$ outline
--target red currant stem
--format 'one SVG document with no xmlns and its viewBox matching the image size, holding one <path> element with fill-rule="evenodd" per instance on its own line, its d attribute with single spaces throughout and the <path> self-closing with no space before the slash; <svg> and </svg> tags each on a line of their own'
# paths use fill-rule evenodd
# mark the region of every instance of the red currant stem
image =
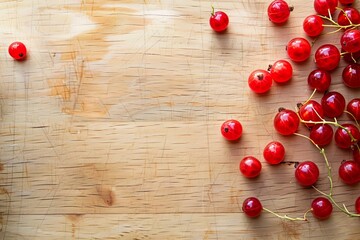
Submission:
<svg viewBox="0 0 360 240">
<path fill-rule="evenodd" d="M 281 215 L 274 212 L 268 209 L 263 207 L 263 210 L 276 216 L 282 219 L 284 219 L 292 221 L 307 221 L 306 215 L 309 211 L 309 210 L 305 212 L 304 216 L 301 218 L 298 217 L 294 218 L 290 217 L 286 215 Z"/>
<path fill-rule="evenodd" d="M 359 129 L 360 131 L 360 125 L 358 121 L 357 120 L 354 115 L 346 110 L 344 112 L 350 115 L 353 119 L 356 125 Z"/>
<path fill-rule="evenodd" d="M 304 105 L 312 99 L 315 94 L 317 90 L 315 88 L 310 96 L 303 104 Z"/>
<path fill-rule="evenodd" d="M 336 7 L 336 9 L 341 11 L 345 16 L 349 22 L 351 26 L 352 24 L 353 26 L 353 24 L 351 20 L 342 8 Z"/>
<path fill-rule="evenodd" d="M 214 16 L 215 12 L 214 6 L 212 5 L 211 4 L 212 10 L 211 15 Z"/>
</svg>

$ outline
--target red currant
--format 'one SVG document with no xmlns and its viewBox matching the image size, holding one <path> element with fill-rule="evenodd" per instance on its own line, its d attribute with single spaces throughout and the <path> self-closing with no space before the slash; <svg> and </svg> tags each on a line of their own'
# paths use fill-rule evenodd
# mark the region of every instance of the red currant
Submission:
<svg viewBox="0 0 360 240">
<path fill-rule="evenodd" d="M 340 117 L 343 113 L 345 109 L 346 104 L 346 100 L 342 94 L 338 92 L 333 91 L 327 93 L 322 97 L 321 102 L 322 109 L 324 110 L 324 115 L 330 118 L 335 118 Z"/>
<path fill-rule="evenodd" d="M 353 158 L 355 162 L 359 165 L 360 165 L 360 148 L 357 146 L 355 146 L 353 150 Z"/>
<path fill-rule="evenodd" d="M 260 216 L 261 213 L 263 209 L 261 202 L 257 198 L 253 197 L 248 197 L 250 198 L 246 198 L 243 202 L 242 207 L 243 212 L 249 217 L 254 218 Z"/>
<path fill-rule="evenodd" d="M 225 139 L 232 141 L 237 140 L 241 137 L 243 130 L 241 123 L 239 121 L 232 119 L 225 121 L 221 126 L 221 133 Z"/>
<path fill-rule="evenodd" d="M 249 178 L 253 178 L 257 177 L 260 173 L 262 168 L 262 165 L 260 161 L 256 158 L 252 156 L 245 156 L 240 162 L 239 167 L 240 171 L 245 177 Z"/>
<path fill-rule="evenodd" d="M 303 22 L 303 29 L 306 34 L 311 37 L 316 37 L 320 35 L 324 29 L 323 22 L 322 18 L 317 15 L 311 15 L 307 17 L 306 17 Z"/>
<path fill-rule="evenodd" d="M 259 94 L 269 91 L 272 85 L 272 77 L 270 73 L 264 70 L 259 69 L 254 71 L 249 75 L 248 80 L 248 84 L 251 90 Z"/>
<path fill-rule="evenodd" d="M 339 13 L 337 23 L 342 26 L 347 26 L 351 24 L 358 24 L 360 23 L 360 15 L 359 11 L 356 8 L 350 7 L 342 9 Z M 351 23 L 350 22 L 351 20 Z"/>
<path fill-rule="evenodd" d="M 346 63 L 351 64 L 356 63 L 360 58 L 360 51 L 355 52 L 353 53 L 349 53 L 345 51 L 342 48 L 341 50 L 341 54 L 343 58 Z"/>
<path fill-rule="evenodd" d="M 348 160 L 350 161 L 345 161 L 340 165 L 339 170 L 339 176 L 342 181 L 346 184 L 351 185 L 358 183 L 360 180 L 360 168 L 358 164 L 354 161 Z"/>
<path fill-rule="evenodd" d="M 360 198 L 359 196 L 356 200 L 355 205 L 355 209 L 357 214 L 360 214 Z"/>
<path fill-rule="evenodd" d="M 310 43 L 306 39 L 298 37 L 299 38 L 294 38 L 288 42 L 286 49 L 289 57 L 290 57 L 290 59 L 296 62 L 302 62 L 308 59 L 311 53 L 311 47 Z"/>
<path fill-rule="evenodd" d="M 320 92 L 325 92 L 330 87 L 331 83 L 331 76 L 327 71 L 319 69 L 316 69 L 311 72 L 308 77 L 308 86 L 309 84 L 310 88 L 315 89 Z"/>
<path fill-rule="evenodd" d="M 321 104 L 316 101 L 311 99 L 311 100 L 308 101 L 300 107 L 299 112 L 300 118 L 305 121 L 309 121 L 316 122 L 322 121 L 324 114 Z M 309 127 L 313 126 L 315 124 L 309 123 L 305 124 Z"/>
<path fill-rule="evenodd" d="M 331 143 L 333 136 L 334 132 L 332 127 L 330 125 L 326 124 L 317 124 L 313 126 L 310 131 L 310 139 L 314 141 L 314 143 L 318 145 L 319 147 L 323 147 Z"/>
<path fill-rule="evenodd" d="M 360 121 L 360 98 L 355 98 L 351 100 L 350 100 L 347 105 L 347 111 L 352 114 L 353 117 L 358 121 Z"/>
<path fill-rule="evenodd" d="M 267 10 L 269 19 L 270 21 L 277 24 L 281 24 L 285 23 L 288 19 L 292 10 L 284 0 L 274 0 L 274 1 L 270 3 Z"/>
<path fill-rule="evenodd" d="M 334 70 L 339 64 L 340 60 L 340 52 L 337 47 L 331 44 L 327 44 L 320 46 L 315 53 L 315 62 L 318 68 L 328 71 Z"/>
<path fill-rule="evenodd" d="M 209 20 L 209 21 L 209 22 L 212 29 L 217 32 L 222 32 L 226 30 L 228 26 L 229 22 L 229 20 L 228 16 L 225 12 L 221 11 L 214 12 L 214 7 Z"/>
<path fill-rule="evenodd" d="M 353 3 L 354 3 L 355 0 L 339 0 L 339 2 L 343 5 L 349 5 Z"/>
<path fill-rule="evenodd" d="M 360 88 L 360 65 L 353 63 L 355 64 L 351 64 L 344 68 L 342 74 L 343 83 L 348 87 L 353 88 Z"/>
<path fill-rule="evenodd" d="M 284 60 L 277 60 L 270 68 L 270 73 L 272 77 L 272 78 L 275 82 L 282 83 L 289 81 L 292 77 L 293 71 L 292 65 L 288 61 Z"/>
<path fill-rule="evenodd" d="M 8 51 L 11 57 L 12 57 L 16 60 L 24 60 L 26 58 L 27 54 L 27 50 L 25 45 L 21 42 L 14 42 L 9 46 Z"/>
<path fill-rule="evenodd" d="M 318 197 L 312 201 L 311 207 L 311 211 L 314 217 L 315 217 L 320 220 L 324 220 L 330 217 L 331 214 L 333 209 L 332 203 L 326 198 L 324 197 Z"/>
<path fill-rule="evenodd" d="M 281 163 L 284 159 L 285 155 L 285 149 L 283 145 L 280 142 L 276 141 L 271 141 L 273 142 L 269 142 L 265 147 L 263 151 L 263 156 L 266 161 L 270 164 L 274 164 L 273 165 Z"/>
<path fill-rule="evenodd" d="M 360 51 L 360 30 L 356 29 L 349 29 L 351 30 L 346 30 L 341 37 L 340 42 L 343 50 L 347 52 L 352 53 L 359 51 Z"/>
<path fill-rule="evenodd" d="M 360 132 L 358 128 L 355 125 L 351 124 L 342 124 L 342 127 L 344 128 L 338 127 L 338 128 L 335 132 L 334 139 L 337 146 L 344 149 L 348 149 L 358 141 L 359 141 L 360 137 Z"/>
<path fill-rule="evenodd" d="M 336 11 L 336 8 L 338 4 L 338 0 L 315 0 L 314 3 L 314 8 L 317 13 L 324 16 L 329 16 L 329 11 L 331 15 L 332 14 Z"/>
<path fill-rule="evenodd" d="M 319 171 L 318 167 L 314 162 L 310 161 L 304 161 L 297 166 L 295 172 L 295 177 L 298 183 L 304 187 L 309 187 L 315 184 L 317 181 L 319 177 Z"/>
<path fill-rule="evenodd" d="M 298 116 L 294 111 L 286 109 L 280 109 L 280 110 L 276 115 L 274 119 L 274 126 L 277 132 L 283 135 L 290 135 L 294 134 L 297 130 L 299 126 L 300 122 L 300 120 Z"/>
</svg>

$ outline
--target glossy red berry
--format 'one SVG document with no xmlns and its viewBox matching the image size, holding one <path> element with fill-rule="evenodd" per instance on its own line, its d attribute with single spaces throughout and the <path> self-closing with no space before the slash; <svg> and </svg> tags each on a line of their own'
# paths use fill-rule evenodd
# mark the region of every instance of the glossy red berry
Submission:
<svg viewBox="0 0 360 240">
<path fill-rule="evenodd" d="M 347 66 L 343 69 L 342 76 L 343 82 L 347 87 L 354 88 L 360 88 L 360 65 L 355 63 Z"/>
<path fill-rule="evenodd" d="M 315 0 L 314 3 L 314 8 L 317 13 L 324 16 L 329 16 L 329 11 L 331 15 L 332 14 L 336 11 L 336 8 L 338 4 L 338 0 Z"/>
<path fill-rule="evenodd" d="M 212 29 L 217 32 L 222 32 L 226 30 L 228 26 L 229 22 L 229 20 L 228 16 L 225 12 L 221 11 L 217 11 L 215 12 L 213 7 L 213 11 L 211 14 L 209 21 L 209 23 Z"/>
<path fill-rule="evenodd" d="M 245 177 L 250 178 L 254 178 L 261 174 L 260 173 L 262 168 L 262 165 L 260 161 L 256 158 L 252 156 L 245 156 L 240 162 L 239 167 L 240 171 Z"/>
<path fill-rule="evenodd" d="M 359 142 L 358 146 L 355 146 L 353 150 L 353 158 L 355 162 L 359 165 L 360 165 L 360 150 L 359 146 L 360 148 Z"/>
<path fill-rule="evenodd" d="M 314 143 L 318 145 L 319 147 L 323 147 L 331 143 L 333 136 L 334 132 L 332 127 L 330 125 L 326 124 L 317 124 L 313 126 L 310 131 L 310 139 L 314 141 Z"/>
<path fill-rule="evenodd" d="M 358 128 L 355 125 L 351 124 L 342 124 L 342 128 L 340 127 L 339 126 L 335 132 L 334 139 L 337 146 L 344 149 L 348 149 L 353 145 L 357 143 L 360 139 L 360 132 Z"/>
<path fill-rule="evenodd" d="M 360 180 L 360 168 L 358 164 L 354 161 L 348 160 L 350 161 L 345 161 L 340 165 L 338 173 L 340 178 L 345 184 L 352 185 L 358 183 Z"/>
<path fill-rule="evenodd" d="M 337 47 L 331 44 L 325 44 L 321 46 L 320 46 L 315 53 L 315 62 L 318 68 L 321 69 L 328 71 L 334 70 L 339 64 L 340 60 L 340 52 Z"/>
<path fill-rule="evenodd" d="M 287 53 L 290 59 L 296 62 L 302 62 L 306 60 L 310 57 L 311 51 L 311 47 L 310 43 L 306 39 L 298 37 L 299 38 L 294 38 L 288 42 L 287 47 L 286 46 Z"/>
<path fill-rule="evenodd" d="M 285 156 L 285 149 L 283 145 L 280 142 L 276 141 L 271 141 L 273 142 L 269 142 L 265 147 L 263 151 L 263 156 L 264 158 L 268 163 L 273 165 L 281 163 L 284 160 Z"/>
<path fill-rule="evenodd" d="M 254 71 L 249 75 L 248 80 L 248 84 L 251 90 L 259 94 L 269 91 L 272 85 L 272 77 L 270 73 L 264 70 L 259 69 Z"/>
<path fill-rule="evenodd" d="M 321 100 L 321 105 L 324 112 L 324 115 L 330 118 L 335 118 L 340 117 L 343 113 L 345 109 L 346 105 L 346 101 L 344 97 L 341 93 L 334 91 L 330 92 L 328 92 L 324 94 Z"/>
<path fill-rule="evenodd" d="M 317 15 L 310 15 L 305 18 L 303 22 L 303 29 L 306 34 L 311 37 L 316 37 L 320 35 L 323 31 L 324 29 L 323 22 L 322 18 Z"/>
<path fill-rule="evenodd" d="M 351 112 L 352 117 L 353 117 L 358 121 L 360 121 L 360 98 L 355 98 L 351 100 L 350 100 L 347 105 L 347 110 L 350 114 Z"/>
<path fill-rule="evenodd" d="M 288 19 L 292 10 L 284 0 L 274 0 L 274 1 L 270 3 L 267 10 L 269 19 L 272 22 L 277 24 L 281 24 L 285 23 Z"/>
<path fill-rule="evenodd" d="M 26 58 L 27 54 L 27 50 L 25 45 L 21 42 L 14 42 L 9 46 L 8 51 L 11 57 L 12 57 L 16 60 L 24 60 Z"/>
<path fill-rule="evenodd" d="M 358 51 L 353 53 L 349 53 L 347 52 L 343 49 L 341 49 L 341 54 L 343 58 L 343 59 L 346 63 L 351 64 L 358 62 L 360 59 L 360 51 Z"/>
<path fill-rule="evenodd" d="M 309 187 L 315 184 L 317 181 L 319 177 L 319 169 L 317 165 L 314 162 L 310 161 L 303 161 L 305 162 L 301 162 L 296 168 L 295 173 L 295 177 L 297 181 L 301 186 L 305 187 Z"/>
<path fill-rule="evenodd" d="M 323 197 L 318 197 L 312 201 L 311 207 L 311 211 L 313 215 L 313 216 L 320 220 L 324 220 L 330 217 L 331 214 L 333 210 L 333 208 L 332 204 L 327 198 Z"/>
<path fill-rule="evenodd" d="M 249 197 L 244 200 L 242 206 L 242 211 L 249 217 L 254 218 L 260 216 L 261 213 L 263 209 L 261 202 L 257 198 L 253 197 Z"/>
<path fill-rule="evenodd" d="M 360 197 L 358 197 L 355 202 L 355 210 L 357 214 L 360 214 Z"/>
<path fill-rule="evenodd" d="M 225 139 L 232 141 L 237 140 L 241 137 L 243 130 L 241 123 L 239 121 L 232 119 L 225 121 L 221 126 L 221 133 Z"/>
<path fill-rule="evenodd" d="M 354 3 L 355 0 L 339 0 L 339 2 L 343 5 L 349 5 L 353 3 Z"/>
<path fill-rule="evenodd" d="M 351 24 L 358 24 L 360 23 L 360 15 L 359 11 L 355 8 L 351 7 L 349 7 L 342 9 L 339 13 L 337 23 L 342 26 L 347 26 Z M 350 22 L 351 20 L 351 23 Z"/>
<path fill-rule="evenodd" d="M 311 89 L 315 89 L 320 92 L 324 92 L 329 89 L 329 88 L 331 84 L 331 75 L 327 71 L 319 69 L 315 69 L 317 70 L 313 70 L 308 76 L 308 84 Z"/>
<path fill-rule="evenodd" d="M 299 126 L 300 122 L 300 120 L 298 116 L 294 111 L 287 109 L 280 109 L 280 110 L 276 115 L 274 119 L 274 127 L 277 132 L 283 135 L 290 135 L 294 134 L 297 130 Z"/>
<path fill-rule="evenodd" d="M 347 52 L 352 53 L 359 51 L 360 51 L 360 30 L 356 29 L 349 29 L 351 30 L 346 30 L 341 37 L 340 41 L 342 49 Z"/>
<path fill-rule="evenodd" d="M 274 64 L 270 66 L 270 73 L 272 77 L 272 78 L 275 82 L 282 83 L 289 81 L 292 78 L 293 70 L 291 63 L 285 60 L 279 60 L 274 63 Z"/>
<path fill-rule="evenodd" d="M 299 110 L 299 115 L 301 119 L 305 121 L 320 122 L 324 117 L 324 113 L 321 104 L 316 101 L 311 99 L 302 105 Z M 313 123 L 306 123 L 307 126 L 310 127 L 314 125 Z"/>
</svg>

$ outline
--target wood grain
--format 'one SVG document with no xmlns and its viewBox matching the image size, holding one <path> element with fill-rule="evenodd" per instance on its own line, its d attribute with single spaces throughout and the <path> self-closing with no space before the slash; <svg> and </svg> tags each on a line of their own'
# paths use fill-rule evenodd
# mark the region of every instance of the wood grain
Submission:
<svg viewBox="0 0 360 240">
<path fill-rule="evenodd" d="M 247 219 L 241 211 L 241 203 L 247 196 L 258 196 L 266 207 L 280 213 L 300 217 L 309 207 L 311 200 L 319 195 L 314 189 L 302 189 L 294 180 L 294 162 L 312 160 L 318 163 L 322 175 L 317 185 L 323 192 L 328 190 L 325 165 L 321 156 L 309 142 L 299 137 L 281 137 L 272 128 L 273 117 L 279 107 L 295 108 L 296 104 L 307 99 L 311 92 L 306 83 L 308 73 L 316 67 L 312 60 L 294 66 L 294 76 L 290 83 L 285 85 L 274 84 L 270 92 L 261 96 L 251 93 L 247 85 L 247 75 L 256 68 L 265 68 L 277 59 L 287 59 L 285 48 L 287 41 L 296 36 L 306 37 L 302 30 L 302 20 L 313 12 L 312 5 L 299 0 L 289 1 L 295 8 L 287 24 L 283 26 L 272 25 L 267 18 L 266 11 L 269 1 L 236 1 L 154 0 L 138 1 L 84 0 L 26 1 L 4 1 L 0 3 L 1 60 L 0 73 L 0 218 L 2 239 L 325 239 L 357 239 L 360 233 L 358 219 L 350 218 L 335 209 L 333 216 L 327 221 L 319 221 L 308 215 L 309 222 L 297 223 L 284 221 L 265 213 L 259 219 Z M 353 211 L 355 199 L 359 196 L 359 186 L 344 186 L 336 175 L 336 170 L 342 160 L 351 158 L 351 153 L 329 145 L 327 150 L 334 172 L 334 190 L 337 200 Z M 265 164 L 261 154 L 264 146 L 271 140 L 282 140 L 287 150 L 286 163 L 274 167 Z M 258 179 L 249 180 L 240 175 L 238 168 L 239 161 L 246 155 L 255 155 L 264 163 L 262 173 Z M 231 144 L 222 138 L 219 131 L 221 123 L 228 118 L 236 118 L 243 124 L 244 134 L 240 141 Z M 228 13 L 230 20 L 229 30 L 222 34 L 215 34 L 208 25 L 211 5 Z M 342 92 L 347 100 L 359 96 L 359 90 L 348 89 L 342 84 L 341 71 L 346 64 L 342 61 L 338 69 L 332 72 L 332 90 Z M 12 61 L 6 51 L 7 46 L 14 40 L 24 42 L 30 51 L 25 62 Z M 339 45 L 338 34 L 322 36 L 314 44 L 314 49 L 325 42 Z M 302 127 L 299 132 L 306 134 L 307 130 Z M 322 94 L 316 94 L 315 99 L 319 100 Z M 349 120 L 345 115 L 339 121 Z"/>
</svg>

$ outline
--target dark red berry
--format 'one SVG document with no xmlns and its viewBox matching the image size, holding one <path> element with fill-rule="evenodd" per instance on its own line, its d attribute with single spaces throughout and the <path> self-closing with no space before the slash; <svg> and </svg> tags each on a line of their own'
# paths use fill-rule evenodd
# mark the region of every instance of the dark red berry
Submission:
<svg viewBox="0 0 360 240">
<path fill-rule="evenodd" d="M 269 142 L 265 147 L 263 151 L 263 156 L 266 161 L 270 164 L 274 164 L 273 165 L 281 163 L 284 159 L 285 155 L 285 149 L 283 145 L 280 142 L 276 141 L 271 141 L 273 142 Z"/>
<path fill-rule="evenodd" d="M 342 163 L 339 168 L 339 176 L 342 181 L 346 184 L 351 185 L 358 183 L 360 180 L 360 168 L 358 164 L 354 161 L 350 161 L 350 160 Z"/>
<path fill-rule="evenodd" d="M 352 114 L 352 118 L 353 117 L 358 121 L 360 121 L 360 98 L 355 98 L 351 100 L 350 100 L 347 105 L 347 111 Z"/>
<path fill-rule="evenodd" d="M 324 92 L 329 89 L 329 88 L 331 84 L 331 76 L 327 71 L 319 69 L 316 69 L 311 72 L 308 77 L 308 85 L 309 85 L 311 89 L 315 89 L 320 92 Z"/>
<path fill-rule="evenodd" d="M 298 183 L 304 187 L 309 187 L 315 184 L 317 181 L 319 177 L 319 169 L 317 165 L 314 162 L 310 161 L 306 161 L 301 163 L 296 167 L 295 173 L 295 177 Z"/>
<path fill-rule="evenodd" d="M 360 65 L 355 63 L 349 65 L 343 69 L 342 76 L 343 81 L 346 86 L 352 88 L 360 88 Z"/>
<path fill-rule="evenodd" d="M 310 131 L 310 139 L 314 141 L 314 143 L 318 145 L 319 147 L 323 147 L 331 143 L 333 137 L 334 131 L 333 133 L 333 129 L 330 125 L 326 124 L 317 124 L 313 126 Z"/>
<path fill-rule="evenodd" d="M 245 177 L 249 178 L 253 178 L 257 177 L 260 173 L 262 168 L 262 165 L 260 161 L 256 158 L 252 156 L 245 156 L 240 162 L 239 167 L 240 171 Z"/>
<path fill-rule="evenodd" d="M 300 122 L 300 120 L 298 116 L 294 111 L 286 109 L 281 109 L 276 115 L 274 119 L 274 126 L 277 132 L 283 135 L 290 135 L 294 134 L 297 130 L 299 126 Z"/>
<path fill-rule="evenodd" d="M 246 198 L 243 202 L 242 207 L 243 212 L 249 217 L 254 218 L 260 216 L 261 213 L 263 209 L 261 202 L 257 198 L 253 197 L 248 197 L 250 198 Z"/>
<path fill-rule="evenodd" d="M 324 112 L 324 115 L 330 118 L 335 118 L 340 117 L 343 113 L 345 109 L 346 103 L 346 101 L 344 97 L 341 93 L 334 91 L 330 92 L 328 92 L 322 97 L 321 101 L 321 105 Z"/>
<path fill-rule="evenodd" d="M 318 197 L 312 201 L 311 207 L 311 211 L 314 217 L 318 218 L 316 219 L 324 220 L 330 217 L 331 214 L 333 209 L 332 203 L 326 198 L 322 197 Z"/>
</svg>

